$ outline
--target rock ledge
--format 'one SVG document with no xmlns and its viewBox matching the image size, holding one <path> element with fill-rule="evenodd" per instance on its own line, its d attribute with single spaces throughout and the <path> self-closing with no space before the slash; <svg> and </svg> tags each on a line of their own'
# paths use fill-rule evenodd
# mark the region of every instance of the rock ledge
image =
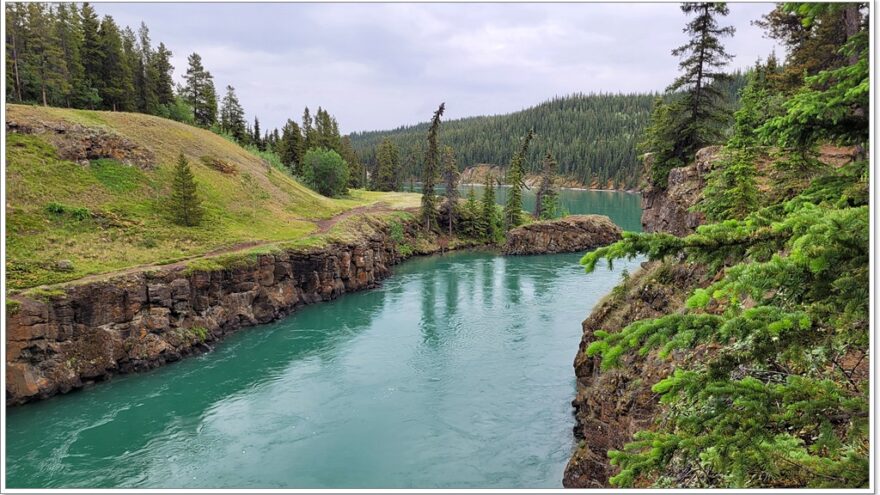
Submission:
<svg viewBox="0 0 880 495">
<path fill-rule="evenodd" d="M 507 255 L 518 255 L 564 253 L 584 251 L 613 243 L 621 238 L 621 229 L 611 221 L 608 217 L 599 215 L 572 215 L 560 219 L 533 223 L 511 230 L 507 235 L 507 241 L 502 252 Z"/>
</svg>

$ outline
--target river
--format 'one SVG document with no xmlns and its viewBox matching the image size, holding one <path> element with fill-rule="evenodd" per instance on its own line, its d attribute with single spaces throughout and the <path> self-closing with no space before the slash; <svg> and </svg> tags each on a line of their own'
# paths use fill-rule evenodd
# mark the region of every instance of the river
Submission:
<svg viewBox="0 0 880 495">
<path fill-rule="evenodd" d="M 209 353 L 142 374 L 118 377 L 92 388 L 7 410 L 7 486 L 11 488 L 79 487 L 170 488 L 558 488 L 573 445 L 571 403 L 575 388 L 572 363 L 581 335 L 580 323 L 592 308 L 619 280 L 622 270 L 636 270 L 638 259 L 586 275 L 577 263 L 580 254 L 514 257 L 471 251 L 415 259 L 400 265 L 379 289 L 346 295 L 332 302 L 309 306 L 278 322 L 235 333 Z M 571 213 L 605 213 L 627 230 L 639 229 L 639 196 L 625 193 L 565 190 Z"/>
</svg>

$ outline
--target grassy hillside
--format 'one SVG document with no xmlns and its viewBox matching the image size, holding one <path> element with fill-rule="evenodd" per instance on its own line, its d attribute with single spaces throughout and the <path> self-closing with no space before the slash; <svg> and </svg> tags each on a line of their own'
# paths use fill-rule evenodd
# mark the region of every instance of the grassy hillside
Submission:
<svg viewBox="0 0 880 495">
<path fill-rule="evenodd" d="M 7 202 L 7 286 L 16 289 L 76 279 L 88 274 L 103 273 L 147 263 L 164 263 L 242 245 L 302 239 L 319 229 L 317 222 L 355 207 L 383 201 L 393 207 L 418 205 L 418 196 L 354 191 L 345 199 L 330 199 L 317 194 L 257 156 L 211 132 L 161 118 L 140 114 L 7 105 L 7 129 L 12 122 L 23 132 L 7 132 L 6 166 Z M 181 151 L 191 163 L 206 210 L 206 220 L 198 227 L 180 227 L 171 222 L 166 205 L 174 162 Z M 150 158 L 148 163 L 130 164 L 108 157 L 74 161 L 61 158 L 70 154 L 69 149 L 95 147 L 86 137 L 95 135 L 122 139 Z M 103 151 L 113 156 L 113 149 Z"/>
</svg>

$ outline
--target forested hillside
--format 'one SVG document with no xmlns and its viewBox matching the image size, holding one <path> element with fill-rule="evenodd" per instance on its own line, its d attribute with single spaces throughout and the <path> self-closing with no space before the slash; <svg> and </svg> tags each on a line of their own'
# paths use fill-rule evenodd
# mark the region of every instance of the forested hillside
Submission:
<svg viewBox="0 0 880 495">
<path fill-rule="evenodd" d="M 531 127 L 537 135 L 526 159 L 526 171 L 539 172 L 541 159 L 550 150 L 558 160 L 559 174 L 576 178 L 583 183 L 628 188 L 636 186 L 639 167 L 636 146 L 648 121 L 656 94 L 578 94 L 553 99 L 528 109 L 504 115 L 474 117 L 444 122 L 441 136 L 444 144 L 452 146 L 460 169 L 481 163 L 506 165 L 521 136 Z M 402 177 L 417 176 L 428 123 L 389 130 L 351 133 L 352 144 L 362 161 L 371 168 L 376 166 L 376 148 L 383 138 L 390 137 L 401 151 Z"/>
</svg>

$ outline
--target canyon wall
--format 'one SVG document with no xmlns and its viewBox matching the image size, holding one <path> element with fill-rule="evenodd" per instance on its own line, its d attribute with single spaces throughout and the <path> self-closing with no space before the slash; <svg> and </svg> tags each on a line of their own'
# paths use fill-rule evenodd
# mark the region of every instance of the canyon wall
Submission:
<svg viewBox="0 0 880 495">
<path fill-rule="evenodd" d="M 211 344 L 237 329 L 269 322 L 289 314 L 302 305 L 331 300 L 345 293 L 371 288 L 390 274 L 390 267 L 403 259 L 385 224 L 376 224 L 373 231 L 353 241 L 304 250 L 292 250 L 246 257 L 227 268 L 209 271 L 189 270 L 181 266 L 126 274 L 100 281 L 67 285 L 13 297 L 7 308 L 6 335 L 6 404 L 14 405 L 70 391 L 117 374 L 147 370 L 209 349 Z"/>
</svg>

